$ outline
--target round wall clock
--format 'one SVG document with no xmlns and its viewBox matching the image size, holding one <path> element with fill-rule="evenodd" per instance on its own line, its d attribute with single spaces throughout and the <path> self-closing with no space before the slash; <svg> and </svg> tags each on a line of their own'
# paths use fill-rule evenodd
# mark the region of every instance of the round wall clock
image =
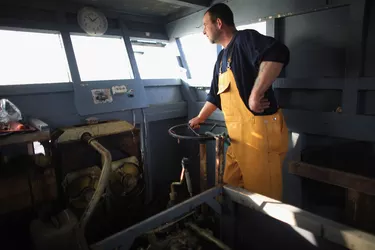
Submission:
<svg viewBox="0 0 375 250">
<path fill-rule="evenodd" d="M 79 26 L 89 35 L 95 36 L 99 36 L 104 34 L 107 31 L 108 27 L 108 23 L 107 19 L 103 13 L 96 9 L 89 7 L 83 7 L 78 13 L 77 18 Z"/>
</svg>

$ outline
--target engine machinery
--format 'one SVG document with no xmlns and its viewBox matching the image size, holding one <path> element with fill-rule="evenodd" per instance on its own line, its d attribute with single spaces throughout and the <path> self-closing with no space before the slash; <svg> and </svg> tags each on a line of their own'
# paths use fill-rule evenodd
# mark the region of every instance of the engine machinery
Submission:
<svg viewBox="0 0 375 250">
<path fill-rule="evenodd" d="M 53 159 L 59 163 L 56 173 L 57 179 L 61 186 L 60 190 L 61 204 L 57 213 L 46 220 L 34 220 L 31 224 L 31 235 L 37 250 L 50 249 L 80 249 L 105 250 L 114 249 L 163 250 L 190 249 L 194 250 L 215 249 L 276 249 L 282 244 L 288 249 L 343 249 L 349 245 L 333 235 L 340 235 L 344 226 L 272 199 L 238 188 L 223 184 L 224 156 L 225 143 L 230 143 L 225 133 L 212 133 L 219 125 L 206 124 L 212 128 L 203 133 L 194 132 L 187 124 L 175 126 L 168 131 L 173 138 L 196 140 L 200 143 L 200 159 L 199 163 L 200 193 L 193 194 L 191 170 L 194 166 L 184 157 L 181 162 L 182 169 L 180 179 L 170 185 L 170 202 L 156 214 L 143 213 L 153 207 L 143 202 L 144 181 L 142 164 L 139 152 L 139 133 L 133 126 L 125 122 L 109 122 L 64 129 L 54 138 Z M 205 145 L 208 140 L 215 140 L 215 187 L 208 187 Z M 353 242 L 361 242 L 363 249 L 373 249 L 373 236 L 347 227 L 347 237 Z M 178 135 L 175 130 L 184 128 L 191 132 L 192 136 Z M 266 241 L 261 239 L 265 234 L 273 239 Z M 277 234 L 269 234 L 270 229 L 277 230 Z M 250 233 L 261 238 L 252 237 L 249 241 Z M 289 243 L 285 241 L 284 236 L 290 238 Z M 310 237 L 313 233 L 319 241 Z M 299 225 L 298 220 L 307 222 Z M 316 228 L 320 230 L 309 232 Z M 325 234 L 326 230 L 332 234 Z"/>
<path fill-rule="evenodd" d="M 47 220 L 34 220 L 31 224 L 31 233 L 36 249 L 89 249 L 94 244 L 136 224 L 147 220 L 147 213 L 143 213 L 150 208 L 143 203 L 144 185 L 143 171 L 139 148 L 139 132 L 130 123 L 119 121 L 109 122 L 61 129 L 54 134 L 52 152 L 56 167 L 57 182 L 61 183 L 60 194 L 60 210 Z M 147 249 L 203 249 L 229 249 L 226 245 L 213 236 L 213 232 L 206 228 L 215 228 L 213 214 L 205 204 L 198 209 L 191 211 L 179 219 L 152 230 L 146 231 L 140 237 L 134 246 L 142 250 L 144 245 Z M 188 158 L 183 158 L 181 162 L 182 171 L 179 182 L 171 182 L 170 200 L 164 209 L 168 207 L 173 209 L 186 199 L 193 197 L 193 191 L 191 178 L 189 170 L 190 166 Z M 222 147 L 217 148 L 216 163 L 216 170 L 217 184 L 222 174 L 223 136 L 217 136 L 217 140 Z M 201 159 L 200 164 L 201 192 L 207 188 L 207 172 L 206 161 Z M 197 136 L 203 146 L 207 140 L 213 140 L 216 136 L 211 133 L 215 126 L 203 136 Z M 200 147 L 202 155 L 206 155 L 204 147 Z"/>
<path fill-rule="evenodd" d="M 54 133 L 52 153 L 56 169 L 56 181 L 61 184 L 59 189 L 60 205 L 57 212 L 44 221 L 39 219 L 32 222 L 30 227 L 31 233 L 36 249 L 66 249 L 87 248 L 87 244 L 97 241 L 130 225 L 141 219 L 139 213 L 143 206 L 143 196 L 144 192 L 143 171 L 140 150 L 139 130 L 129 123 L 121 120 L 60 129 Z"/>
</svg>

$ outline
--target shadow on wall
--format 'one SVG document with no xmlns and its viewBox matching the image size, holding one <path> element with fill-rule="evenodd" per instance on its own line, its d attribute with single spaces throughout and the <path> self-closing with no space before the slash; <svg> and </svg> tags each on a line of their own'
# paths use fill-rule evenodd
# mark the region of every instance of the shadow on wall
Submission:
<svg viewBox="0 0 375 250">
<path fill-rule="evenodd" d="M 308 78 L 331 77 L 340 77 L 345 75 L 345 47 L 336 47 L 330 46 L 330 42 L 324 43 L 324 40 L 318 41 L 313 37 L 305 37 L 302 39 L 296 39 L 293 43 L 289 45 L 290 53 L 290 62 L 286 69 L 286 76 L 294 78 Z"/>
</svg>

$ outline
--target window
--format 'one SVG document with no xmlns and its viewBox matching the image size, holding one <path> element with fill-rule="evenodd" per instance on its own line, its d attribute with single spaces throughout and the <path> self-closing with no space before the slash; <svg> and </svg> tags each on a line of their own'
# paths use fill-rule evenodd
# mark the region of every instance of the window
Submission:
<svg viewBox="0 0 375 250">
<path fill-rule="evenodd" d="M 235 27 L 239 30 L 251 29 L 256 30 L 260 33 L 264 35 L 266 35 L 266 26 L 267 26 L 265 21 L 263 22 L 254 23 L 246 25 L 242 25 L 237 27 Z"/>
<path fill-rule="evenodd" d="M 127 54 L 125 44 L 122 37 L 113 36 L 93 37 L 82 35 L 71 35 L 71 38 L 76 59 L 80 75 L 82 81 L 107 80 L 128 79 L 132 79 L 133 75 L 130 63 Z"/>
<path fill-rule="evenodd" d="M 63 44 L 59 33 L 55 32 L 23 31 L 0 29 L 0 85 L 13 85 L 47 83 L 70 82 L 71 78 Z"/>
<path fill-rule="evenodd" d="M 201 33 L 197 33 L 199 34 L 194 34 L 185 36 L 180 38 L 181 43 L 192 78 L 188 83 L 192 86 L 210 86 L 212 81 L 213 73 L 214 66 L 216 62 L 218 53 L 218 46 L 215 44 L 211 44 L 207 37 Z"/>
<path fill-rule="evenodd" d="M 132 46 L 139 71 L 141 79 L 158 79 L 177 78 L 181 78 L 181 71 L 177 59 L 177 49 L 174 44 L 168 43 L 168 44 L 159 42 L 149 41 L 145 41 L 132 39 Z"/>
</svg>

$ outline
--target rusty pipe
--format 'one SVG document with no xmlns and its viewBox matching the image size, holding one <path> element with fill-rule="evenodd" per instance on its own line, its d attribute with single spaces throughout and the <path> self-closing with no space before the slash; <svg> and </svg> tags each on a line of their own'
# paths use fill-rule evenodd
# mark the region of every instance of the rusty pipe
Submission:
<svg viewBox="0 0 375 250">
<path fill-rule="evenodd" d="M 220 136 L 216 138 L 216 185 L 221 185 L 223 184 L 224 166 L 224 139 L 226 139 L 222 136 Z"/>
<path fill-rule="evenodd" d="M 89 203 L 81 217 L 78 226 L 84 234 L 85 228 L 93 213 L 99 201 L 104 193 L 109 181 L 109 177 L 111 170 L 112 157 L 110 152 L 88 133 L 84 133 L 81 138 L 81 139 L 95 149 L 101 156 L 102 166 L 101 174 L 96 188 L 94 194 L 93 194 Z"/>
<path fill-rule="evenodd" d="M 201 144 L 200 145 L 200 152 L 199 150 L 200 156 L 200 186 L 201 192 L 205 192 L 203 191 L 207 190 L 207 156 L 206 145 L 207 144 L 203 143 Z"/>
<path fill-rule="evenodd" d="M 219 140 L 219 163 L 220 161 L 219 168 L 219 185 L 220 185 L 224 184 L 224 163 L 225 165 L 224 156 L 224 143 L 225 139 L 222 135 Z"/>
<path fill-rule="evenodd" d="M 207 132 L 204 134 L 214 137 L 216 142 L 215 149 L 215 185 L 219 185 L 223 184 L 224 164 L 224 143 L 227 137 L 223 134 L 215 134 L 211 132 Z"/>
<path fill-rule="evenodd" d="M 187 189 L 189 193 L 190 197 L 194 196 L 193 195 L 193 192 L 191 180 L 189 171 L 186 168 L 185 170 L 185 177 L 187 185 Z"/>
<path fill-rule="evenodd" d="M 183 158 L 181 162 L 182 168 L 184 169 L 185 179 L 187 187 L 187 189 L 191 198 L 193 196 L 193 192 L 191 180 L 189 170 L 188 171 L 189 162 L 188 158 Z"/>
</svg>

